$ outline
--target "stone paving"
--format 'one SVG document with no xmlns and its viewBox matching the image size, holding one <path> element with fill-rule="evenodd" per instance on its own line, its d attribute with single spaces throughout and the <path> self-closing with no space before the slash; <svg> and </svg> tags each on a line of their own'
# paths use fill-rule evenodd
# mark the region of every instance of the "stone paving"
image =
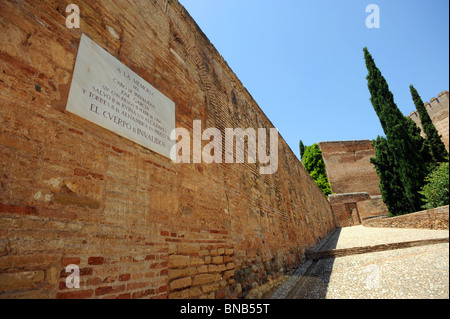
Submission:
<svg viewBox="0 0 450 319">
<path fill-rule="evenodd" d="M 403 249 L 383 251 L 314 261 L 310 260 L 290 276 L 288 280 L 275 291 L 271 298 L 276 299 L 449 299 L 449 243 L 444 243 Z M 321 243 L 316 249 L 317 251 L 379 245 L 383 244 L 432 239 L 449 237 L 449 230 L 441 230 L 403 229 L 391 228 L 369 228 L 361 226 L 338 229 Z"/>
</svg>

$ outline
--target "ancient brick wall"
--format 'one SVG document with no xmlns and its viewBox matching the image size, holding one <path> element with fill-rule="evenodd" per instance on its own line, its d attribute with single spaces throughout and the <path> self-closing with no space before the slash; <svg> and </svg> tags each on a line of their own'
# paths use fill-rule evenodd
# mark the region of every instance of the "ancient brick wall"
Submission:
<svg viewBox="0 0 450 319">
<path fill-rule="evenodd" d="M 345 227 L 359 225 L 368 219 L 371 219 L 377 217 L 388 217 L 388 210 L 383 201 L 382 196 L 371 196 L 365 192 L 360 193 L 335 194 L 329 195 L 329 201 L 335 215 L 336 223 L 338 227 Z"/>
<path fill-rule="evenodd" d="M 362 223 L 365 220 L 377 217 L 384 216 L 384 217 L 388 216 L 388 209 L 384 203 L 381 195 L 376 196 L 371 196 L 371 198 L 357 203 L 357 207 Z"/>
<path fill-rule="evenodd" d="M 388 218 L 376 218 L 364 221 L 363 225 L 367 227 L 397 228 L 415 228 L 424 229 L 445 230 L 449 230 L 449 205 L 442 207 L 426 210 L 410 214 Z"/>
<path fill-rule="evenodd" d="M 362 220 L 360 215 L 358 211 L 358 202 L 366 201 L 370 201 L 370 194 L 363 192 L 359 193 L 335 194 L 329 195 L 329 201 L 332 207 L 333 211 L 335 215 L 336 223 L 338 227 L 345 227 L 357 225 L 361 224 Z"/>
<path fill-rule="evenodd" d="M 245 296 L 251 288 L 279 276 L 302 261 L 303 253 L 336 227 L 329 203 L 300 164 L 283 139 L 279 138 L 279 166 L 276 175 L 259 175 L 259 164 L 175 164 L 166 158 L 70 113 L 65 110 L 80 37 L 84 33 L 170 99 L 176 104 L 176 126 L 186 128 L 192 133 L 193 119 L 202 120 L 203 127 L 230 128 L 269 128 L 273 126 L 229 67 L 181 5 L 175 1 L 131 1 L 0 0 L 0 298 L 217 298 Z M 70 2 L 79 5 L 81 13 L 81 29 L 70 29 L 65 26 L 66 7 Z M 80 267 L 80 288 L 69 289 L 65 282 L 69 263 Z"/>
<path fill-rule="evenodd" d="M 442 140 L 446 147 L 447 151 L 449 150 L 449 91 L 442 91 L 438 96 L 438 98 L 434 97 L 428 102 L 425 103 L 425 106 L 431 118 L 433 123 L 441 136 L 442 136 Z M 411 119 L 421 128 L 421 123 L 419 115 L 417 111 L 413 111 L 410 115 Z M 422 131 L 422 135 L 425 136 L 425 135 Z"/>
<path fill-rule="evenodd" d="M 327 176 L 331 184 L 332 192 L 338 194 L 345 193 L 366 192 L 372 195 L 380 195 L 379 182 L 378 176 L 374 167 L 370 162 L 370 158 L 375 156 L 374 148 L 370 140 L 362 140 L 360 141 L 351 141 L 321 142 L 319 144 L 326 167 Z"/>
<path fill-rule="evenodd" d="M 374 216 L 386 216 L 388 213 L 387 208 L 380 197 L 379 178 L 374 167 L 370 162 L 370 158 L 375 156 L 375 150 L 370 140 L 362 140 L 358 141 L 348 141 L 322 142 L 318 144 L 322 151 L 322 155 L 326 166 L 326 170 L 333 194 L 328 197 L 336 218 L 336 222 L 339 227 L 346 227 L 360 224 L 365 219 Z"/>
</svg>

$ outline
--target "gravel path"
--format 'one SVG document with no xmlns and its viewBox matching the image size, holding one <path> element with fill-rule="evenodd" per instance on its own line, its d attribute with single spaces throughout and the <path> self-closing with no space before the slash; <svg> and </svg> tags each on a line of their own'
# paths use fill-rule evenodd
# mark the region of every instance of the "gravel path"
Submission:
<svg viewBox="0 0 450 319">
<path fill-rule="evenodd" d="M 436 244 L 432 245 L 342 257 L 334 259 L 324 259 L 313 263 L 309 260 L 308 271 L 304 266 L 302 271 L 294 274 L 271 298 L 308 299 L 449 299 L 449 244 Z M 432 230 L 385 228 L 372 228 L 361 226 L 338 229 L 319 249 L 323 250 L 349 248 L 436 238 L 448 238 L 450 232 Z"/>
</svg>

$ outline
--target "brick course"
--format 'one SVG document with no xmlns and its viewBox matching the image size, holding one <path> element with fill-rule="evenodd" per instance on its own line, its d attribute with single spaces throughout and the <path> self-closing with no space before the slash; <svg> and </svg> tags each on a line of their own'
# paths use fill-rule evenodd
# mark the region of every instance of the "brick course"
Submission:
<svg viewBox="0 0 450 319">
<path fill-rule="evenodd" d="M 365 221 L 363 225 L 367 227 L 398 228 L 413 228 L 424 229 L 445 230 L 449 230 L 449 205 L 446 206 L 432 209 L 405 215 L 389 218 L 376 218 Z"/>
<path fill-rule="evenodd" d="M 381 195 L 379 187 L 379 178 L 374 167 L 370 162 L 370 158 L 375 156 L 375 151 L 371 141 L 367 140 L 360 140 L 358 141 L 350 141 L 320 142 L 319 144 L 326 167 L 327 175 L 331 185 L 332 192 L 338 194 L 365 192 L 372 196 Z"/>
</svg>

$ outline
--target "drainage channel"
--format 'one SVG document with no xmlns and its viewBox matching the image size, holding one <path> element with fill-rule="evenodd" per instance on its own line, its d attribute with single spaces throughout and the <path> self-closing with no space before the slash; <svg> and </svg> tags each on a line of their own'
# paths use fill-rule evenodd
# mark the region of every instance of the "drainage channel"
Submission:
<svg viewBox="0 0 450 319">
<path fill-rule="evenodd" d="M 269 299 L 292 299 L 296 294 L 303 286 L 310 273 L 312 272 L 318 262 L 318 260 L 307 259 L 305 263 L 298 268 L 272 295 Z M 328 244 L 334 240 L 336 236 L 338 237 L 341 229 L 336 229 L 328 235 L 318 246 L 316 246 L 313 252 L 318 252 Z"/>
</svg>

